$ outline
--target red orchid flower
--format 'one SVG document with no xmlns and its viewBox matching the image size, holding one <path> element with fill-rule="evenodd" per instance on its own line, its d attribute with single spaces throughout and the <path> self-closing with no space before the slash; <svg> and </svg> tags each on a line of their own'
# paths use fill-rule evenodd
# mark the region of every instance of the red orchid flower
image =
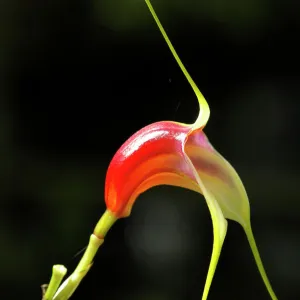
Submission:
<svg viewBox="0 0 300 300">
<path fill-rule="evenodd" d="M 212 218 L 214 239 L 212 254 L 204 289 L 202 300 L 206 300 L 213 278 L 227 230 L 227 219 L 233 220 L 241 224 L 246 234 L 261 276 L 272 299 L 278 300 L 269 282 L 260 257 L 251 228 L 249 203 L 245 189 L 238 175 L 232 166 L 212 147 L 203 131 L 204 127 L 209 119 L 210 112 L 208 104 L 182 63 L 170 41 L 151 5 L 149 0 L 145 0 L 147 5 L 174 57 L 197 96 L 200 108 L 199 115 L 194 124 L 185 124 L 169 121 L 158 122 L 145 127 L 133 135 L 122 145 L 113 158 L 108 168 L 105 185 L 105 198 L 107 209 L 97 224 L 82 258 L 74 272 L 60 285 L 66 271 L 65 267 L 58 265 L 54 265 L 52 276 L 47 290 L 43 296 L 43 300 L 66 300 L 70 298 L 91 267 L 98 248 L 102 245 L 105 235 L 117 219 L 129 216 L 133 205 L 138 196 L 146 190 L 158 185 L 171 185 L 186 188 L 202 194 L 205 198 Z"/>
<path fill-rule="evenodd" d="M 161 24 L 149 0 L 145 0 L 164 38 L 177 62 L 194 91 L 198 99 L 200 110 L 199 116 L 194 124 L 185 124 L 169 121 L 158 122 L 144 127 L 128 139 L 115 154 L 108 168 L 105 186 L 105 199 L 107 208 L 117 219 L 129 216 L 133 205 L 139 195 L 150 188 L 159 185 L 169 185 L 183 187 L 201 193 L 205 198 L 212 218 L 214 239 L 212 255 L 202 299 L 206 299 L 208 294 L 226 234 L 227 228 L 227 219 L 233 220 L 241 224 L 247 236 L 259 270 L 272 299 L 277 299 L 268 280 L 261 261 L 251 229 L 249 201 L 243 184 L 233 167 L 212 147 L 203 131 L 204 127 L 209 119 L 210 112 L 208 104 L 182 63 Z"/>
</svg>

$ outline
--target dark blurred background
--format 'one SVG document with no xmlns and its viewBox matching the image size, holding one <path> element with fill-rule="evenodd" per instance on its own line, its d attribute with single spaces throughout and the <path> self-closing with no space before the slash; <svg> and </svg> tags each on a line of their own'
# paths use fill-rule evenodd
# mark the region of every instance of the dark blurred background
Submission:
<svg viewBox="0 0 300 300">
<path fill-rule="evenodd" d="M 169 51 L 143 0 L 61 0 L 43 1 L 1 0 L 0 5 L 0 141 L 1 145 L 0 168 L 1 299 L 41 299 L 40 285 L 48 282 L 53 264 L 62 263 L 72 271 L 81 257 L 75 255 L 86 245 L 94 226 L 104 211 L 104 183 L 106 170 L 113 155 L 128 137 L 143 126 L 158 120 L 173 120 L 190 123 L 194 121 L 198 113 L 197 100 Z M 163 1 L 153 0 L 153 5 L 184 63 L 211 106 L 211 118 L 205 130 L 212 144 L 233 164 L 245 184 L 251 203 L 253 229 L 266 270 L 279 299 L 299 299 L 300 238 L 299 163 L 299 98 L 300 2 L 292 0 L 205 0 Z M 157 187 L 140 196 L 134 207 L 131 217 L 117 222 L 109 233 L 90 272 L 74 295 L 73 299 L 119 299 L 168 300 L 201 299 L 212 247 L 212 228 L 209 212 L 202 196 L 186 190 L 170 187 Z M 270 299 L 258 272 L 245 236 L 239 224 L 230 222 L 220 261 L 208 299 Z"/>
</svg>

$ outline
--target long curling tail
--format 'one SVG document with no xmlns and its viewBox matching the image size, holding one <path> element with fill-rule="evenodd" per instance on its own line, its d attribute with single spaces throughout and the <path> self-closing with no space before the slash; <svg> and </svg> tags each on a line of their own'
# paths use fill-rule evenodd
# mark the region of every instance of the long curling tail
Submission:
<svg viewBox="0 0 300 300">
<path fill-rule="evenodd" d="M 245 232 L 251 248 L 253 255 L 259 271 L 267 289 L 272 300 L 278 300 L 277 296 L 276 296 L 274 291 L 269 281 L 262 262 L 256 243 L 254 237 L 252 230 L 250 225 L 246 227 L 244 227 Z"/>
<path fill-rule="evenodd" d="M 209 118 L 210 114 L 210 109 L 208 104 L 203 95 L 193 80 L 183 64 L 176 51 L 170 40 L 152 6 L 150 2 L 150 0 L 145 0 L 146 3 L 158 27 L 175 59 L 180 68 L 181 69 L 192 88 L 198 100 L 199 106 L 200 111 L 198 117 L 195 122 L 193 126 L 194 129 L 198 129 L 203 128 L 206 124 Z"/>
</svg>

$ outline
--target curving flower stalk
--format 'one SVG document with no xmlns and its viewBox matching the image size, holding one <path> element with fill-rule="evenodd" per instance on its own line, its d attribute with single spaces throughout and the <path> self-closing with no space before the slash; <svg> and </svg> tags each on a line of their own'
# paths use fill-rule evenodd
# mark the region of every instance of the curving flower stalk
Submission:
<svg viewBox="0 0 300 300">
<path fill-rule="evenodd" d="M 133 205 L 139 195 L 150 188 L 159 185 L 169 185 L 181 187 L 200 193 L 205 197 L 212 219 L 214 240 L 211 259 L 203 293 L 202 300 L 206 300 L 209 292 L 227 230 L 227 218 L 236 221 L 243 227 L 247 237 L 260 273 L 270 295 L 273 300 L 277 298 L 270 284 L 264 269 L 253 235 L 250 222 L 250 210 L 249 203 L 245 189 L 238 175 L 234 169 L 213 147 L 209 142 L 203 130 L 209 118 L 210 112 L 208 104 L 182 63 L 161 24 L 149 0 L 145 0 L 148 7 L 173 55 L 197 96 L 200 109 L 199 115 L 194 124 L 185 124 L 169 121 L 158 122 L 145 127 L 129 138 L 116 153 L 111 162 L 107 171 L 105 186 L 105 198 L 107 209 L 95 228 L 86 251 L 78 266 L 71 276 L 66 280 L 58 290 L 53 299 L 58 300 L 68 299 L 77 287 L 90 268 L 93 259 L 107 232 L 117 219 L 129 216 Z"/>
</svg>

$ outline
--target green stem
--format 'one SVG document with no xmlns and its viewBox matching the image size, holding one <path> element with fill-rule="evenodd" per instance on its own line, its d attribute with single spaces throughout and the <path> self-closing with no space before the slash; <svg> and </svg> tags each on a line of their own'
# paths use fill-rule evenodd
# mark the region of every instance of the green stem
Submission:
<svg viewBox="0 0 300 300">
<path fill-rule="evenodd" d="M 94 235 L 96 235 L 100 239 L 105 237 L 108 231 L 117 220 L 117 218 L 114 213 L 108 210 L 106 210 L 102 217 L 100 219 L 95 227 L 94 231 Z"/>
<path fill-rule="evenodd" d="M 63 279 L 67 272 L 67 269 L 62 265 L 54 265 L 52 270 L 52 274 L 49 285 L 48 286 L 45 295 L 43 296 L 43 300 L 51 300 L 56 292 Z"/>
<path fill-rule="evenodd" d="M 117 219 L 113 213 L 108 210 L 107 209 L 98 222 L 94 230 L 94 232 L 90 237 L 89 243 L 85 251 L 83 256 L 75 270 L 64 282 L 60 287 L 54 296 L 53 300 L 66 300 L 70 298 L 78 286 L 89 270 L 93 262 L 93 260 L 99 248 L 104 241 L 105 236 L 108 231 L 116 221 Z"/>
<path fill-rule="evenodd" d="M 254 237 L 251 226 L 250 225 L 244 227 L 245 232 L 251 248 L 253 255 L 257 265 L 259 271 L 267 289 L 270 295 L 273 300 L 278 300 L 275 294 L 269 281 L 262 262 L 256 243 Z"/>
</svg>

